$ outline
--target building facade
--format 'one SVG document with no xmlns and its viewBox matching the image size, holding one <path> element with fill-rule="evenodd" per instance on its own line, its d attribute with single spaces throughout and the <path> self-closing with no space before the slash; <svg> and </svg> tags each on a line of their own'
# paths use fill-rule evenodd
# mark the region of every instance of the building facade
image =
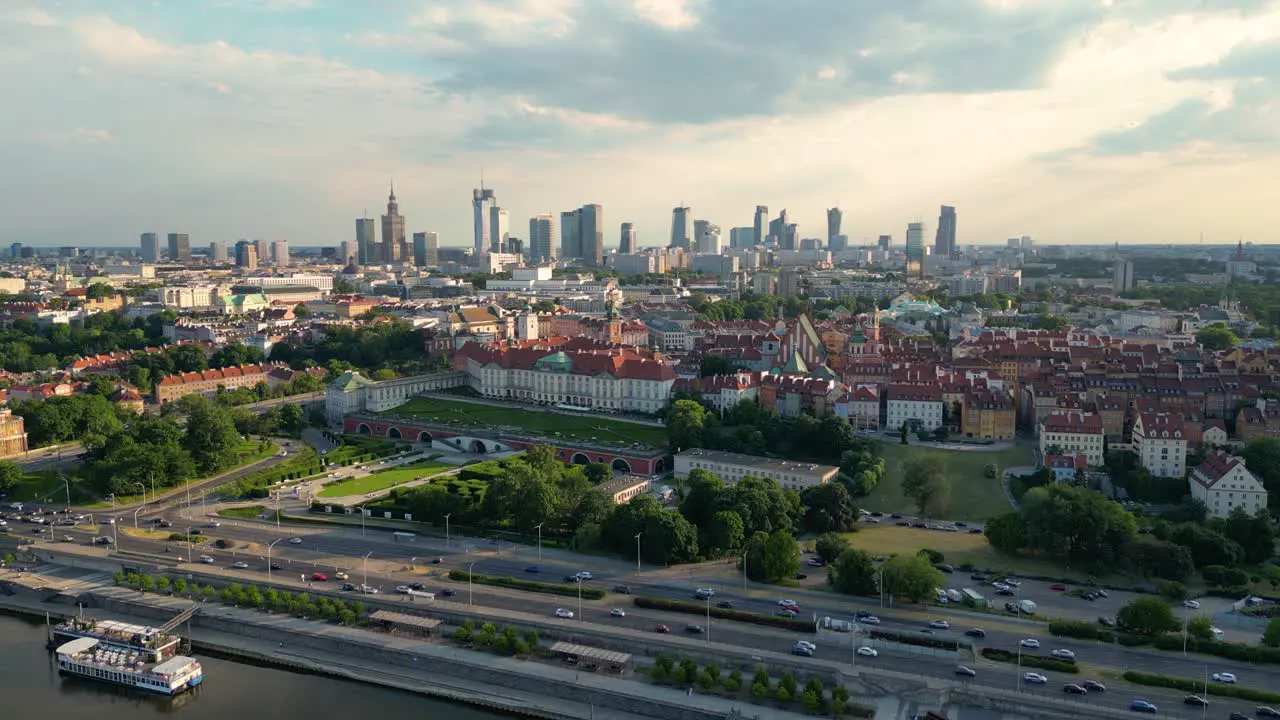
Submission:
<svg viewBox="0 0 1280 720">
<path fill-rule="evenodd" d="M 13 414 L 9 408 L 0 408 L 0 458 L 8 458 L 23 455 L 28 449 L 28 440 L 23 417 Z"/>
<path fill-rule="evenodd" d="M 913 431 L 918 430 L 931 432 L 942 426 L 943 418 L 943 403 L 941 387 L 929 385 L 922 386 L 898 384 L 888 387 L 886 422 L 886 428 L 897 430 L 906 422 Z"/>
<path fill-rule="evenodd" d="M 1268 507 L 1268 492 L 1260 481 L 1246 468 L 1244 459 L 1222 451 L 1215 451 L 1207 456 L 1202 463 L 1194 468 L 1190 475 L 1190 487 L 1192 498 L 1205 504 L 1210 517 L 1225 518 L 1236 508 L 1242 508 L 1251 518 Z"/>
<path fill-rule="evenodd" d="M 1183 477 L 1186 473 L 1186 458 L 1188 443 L 1184 433 L 1184 419 L 1181 414 L 1169 413 L 1140 413 L 1134 422 L 1132 433 L 1133 446 L 1143 465 L 1154 477 Z"/>
<path fill-rule="evenodd" d="M 1095 413 L 1070 411 L 1050 413 L 1039 422 L 1039 449 L 1041 456 L 1054 455 L 1083 455 L 1090 466 L 1098 466 L 1103 465 L 1105 437 L 1102 419 Z"/>
<path fill-rule="evenodd" d="M 695 448 L 677 453 L 674 458 L 674 471 L 677 478 L 687 478 L 692 469 L 703 470 L 721 479 L 727 485 L 732 485 L 749 476 L 775 481 L 783 489 L 800 491 L 833 481 L 839 473 L 839 467 L 807 463 L 779 460 L 757 456 Z"/>
</svg>

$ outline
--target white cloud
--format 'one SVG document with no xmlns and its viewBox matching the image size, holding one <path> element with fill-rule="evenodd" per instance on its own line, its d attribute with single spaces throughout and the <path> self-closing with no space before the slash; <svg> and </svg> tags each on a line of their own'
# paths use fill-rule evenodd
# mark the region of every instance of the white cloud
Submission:
<svg viewBox="0 0 1280 720">
<path fill-rule="evenodd" d="M 632 11 L 641 18 L 660 27 L 670 30 L 686 30 L 698 26 L 699 20 L 692 7 L 694 3 L 690 0 L 632 0 Z"/>
<path fill-rule="evenodd" d="M 473 25 L 481 29 L 485 41 L 499 45 L 520 45 L 547 41 L 547 39 L 563 37 L 573 29 L 576 23 L 574 14 L 580 5 L 579 0 L 471 0 L 465 3 L 451 4 L 433 4 L 409 20 L 409 26 L 435 32 L 444 31 L 456 24 Z"/>
<path fill-rule="evenodd" d="M 89 142 L 102 142 L 109 141 L 113 138 L 111 134 L 108 130 L 102 129 L 77 129 L 74 133 L 76 137 Z"/>
<path fill-rule="evenodd" d="M 10 10 L 1 15 L 5 21 L 19 25 L 48 28 L 60 26 L 60 20 L 45 10 L 33 7 Z"/>
</svg>

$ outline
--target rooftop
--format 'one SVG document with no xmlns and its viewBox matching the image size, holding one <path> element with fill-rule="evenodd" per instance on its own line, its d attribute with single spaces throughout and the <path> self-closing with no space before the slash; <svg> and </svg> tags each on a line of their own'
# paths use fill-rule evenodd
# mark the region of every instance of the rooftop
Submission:
<svg viewBox="0 0 1280 720">
<path fill-rule="evenodd" d="M 800 473 L 825 477 L 839 471 L 837 467 L 817 464 L 774 459 L 765 457 L 698 448 L 681 451 L 676 458 L 695 458 L 708 462 L 780 472 Z"/>
</svg>

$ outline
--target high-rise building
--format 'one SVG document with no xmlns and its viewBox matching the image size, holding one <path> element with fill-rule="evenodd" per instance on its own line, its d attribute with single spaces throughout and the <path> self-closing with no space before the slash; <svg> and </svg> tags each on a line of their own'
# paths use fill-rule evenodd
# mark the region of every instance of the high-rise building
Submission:
<svg viewBox="0 0 1280 720">
<path fill-rule="evenodd" d="M 778 249 L 793 250 L 797 249 L 798 235 L 797 225 L 789 222 L 788 210 L 783 209 L 777 218 L 769 222 L 769 235 Z"/>
<path fill-rule="evenodd" d="M 258 264 L 268 263 L 270 259 L 270 244 L 266 239 L 258 238 L 253 241 L 255 249 L 255 257 Z"/>
<path fill-rule="evenodd" d="M 722 250 L 721 235 L 720 227 L 705 220 L 696 220 L 694 224 L 695 242 L 695 252 L 706 254 L 720 254 Z"/>
<path fill-rule="evenodd" d="M 1113 292 L 1118 295 L 1122 293 L 1132 291 L 1135 285 L 1134 274 L 1134 263 L 1125 259 L 1119 259 L 1116 264 L 1113 271 Z"/>
<path fill-rule="evenodd" d="M 561 212 L 560 221 L 560 250 L 559 255 L 560 259 L 579 258 L 582 254 L 582 245 L 580 233 L 580 210 Z"/>
<path fill-rule="evenodd" d="M 498 253 L 505 252 L 507 248 L 506 241 L 509 236 L 509 216 L 508 211 L 495 205 L 490 208 L 490 251 Z"/>
<path fill-rule="evenodd" d="M 533 264 L 537 264 L 556 261 L 558 255 L 555 237 L 556 233 L 555 216 L 549 213 L 543 213 L 530 218 L 529 227 L 527 261 Z"/>
<path fill-rule="evenodd" d="M 384 262 L 393 263 L 405 260 L 408 253 L 405 232 L 405 218 L 398 212 L 398 205 L 392 184 L 390 188 L 386 212 L 381 218 L 382 232 L 382 246 L 379 260 Z"/>
<path fill-rule="evenodd" d="M 673 208 L 672 215 L 672 226 L 669 247 L 677 247 L 691 250 L 691 242 L 694 236 L 693 221 L 690 208 L 685 206 Z"/>
<path fill-rule="evenodd" d="M 621 224 L 620 233 L 619 254 L 631 254 L 636 252 L 637 248 L 637 231 L 633 222 L 625 222 Z"/>
<path fill-rule="evenodd" d="M 140 238 L 141 246 L 141 257 L 143 262 L 154 264 L 160 262 L 160 246 L 157 233 L 149 232 L 141 234 Z M 18 257 L 19 253 L 13 253 L 13 257 Z M 19 251 L 22 245 L 16 244 Z"/>
<path fill-rule="evenodd" d="M 247 240 L 241 240 L 236 243 L 235 249 L 236 265 L 249 271 L 256 270 L 258 265 L 257 243 Z"/>
<path fill-rule="evenodd" d="M 769 210 L 767 206 L 757 205 L 755 209 L 753 228 L 753 245 L 764 245 L 768 236 L 769 220 Z M 733 247 L 746 247 L 736 245 Z"/>
<path fill-rule="evenodd" d="M 581 207 L 579 211 L 579 240 L 581 248 L 581 253 L 580 257 L 597 266 L 602 266 L 604 261 L 604 228 L 603 207 L 598 204 L 589 204 Z"/>
<path fill-rule="evenodd" d="M 888 251 L 891 246 L 891 235 L 887 235 L 881 234 L 878 239 L 878 247 L 882 250 Z"/>
<path fill-rule="evenodd" d="M 287 240 L 281 239 L 272 242 L 271 255 L 273 263 L 275 267 L 287 267 L 290 263 L 289 249 Z"/>
<path fill-rule="evenodd" d="M 755 227 L 736 227 L 730 229 L 730 247 L 736 249 L 749 248 L 756 244 L 757 233 Z"/>
<path fill-rule="evenodd" d="M 185 233 L 169 233 L 167 237 L 168 243 L 168 259 L 172 262 L 187 262 L 191 260 L 189 235 Z"/>
<path fill-rule="evenodd" d="M 357 265 L 362 266 L 380 263 L 376 237 L 376 227 L 375 220 L 371 218 L 357 218 L 356 226 Z"/>
<path fill-rule="evenodd" d="M 521 238 L 509 235 L 505 241 L 504 253 L 512 255 L 523 255 L 525 247 L 524 242 Z"/>
<path fill-rule="evenodd" d="M 476 257 L 490 250 L 492 233 L 492 210 L 497 204 L 495 193 L 492 189 L 486 189 L 482 187 L 478 189 L 473 189 L 473 204 L 474 250 Z"/>
<path fill-rule="evenodd" d="M 427 267 L 426 259 L 427 251 L 427 232 L 416 232 L 412 234 L 413 250 L 413 264 L 417 267 Z"/>
<path fill-rule="evenodd" d="M 907 274 L 913 274 L 922 275 L 923 269 L 924 246 L 923 242 L 924 234 L 924 224 L 920 222 L 908 223 L 906 239 L 906 250 Z"/>
<path fill-rule="evenodd" d="M 227 249 L 225 242 L 219 241 L 214 241 L 210 243 L 210 256 L 211 262 L 219 264 L 226 263 L 228 258 Z"/>
<path fill-rule="evenodd" d="M 827 209 L 827 247 L 834 250 L 837 243 L 837 239 L 841 234 L 843 212 L 837 207 Z"/>
<path fill-rule="evenodd" d="M 956 251 L 956 228 L 957 219 L 954 207 L 943 205 L 940 210 L 939 221 L 935 237 L 934 255 L 943 260 L 950 260 Z"/>
<path fill-rule="evenodd" d="M 353 240 L 343 240 L 340 244 L 338 251 L 338 262 L 344 269 L 349 265 L 357 265 L 359 261 L 359 252 L 357 243 Z"/>
</svg>

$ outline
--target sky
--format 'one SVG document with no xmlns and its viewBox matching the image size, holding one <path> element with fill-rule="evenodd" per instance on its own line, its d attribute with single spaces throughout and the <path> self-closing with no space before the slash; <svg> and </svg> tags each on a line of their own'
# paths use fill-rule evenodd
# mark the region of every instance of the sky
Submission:
<svg viewBox="0 0 1280 720">
<path fill-rule="evenodd" d="M 392 178 L 409 231 L 437 231 L 443 245 L 471 245 L 471 190 L 483 180 L 510 213 L 513 236 L 526 237 L 529 216 L 603 204 L 607 247 L 617 246 L 619 222 L 635 222 L 642 246 L 666 245 L 677 204 L 724 228 L 750 225 L 755 204 L 788 211 L 803 237 L 825 236 L 825 208 L 844 209 L 844 231 L 855 245 L 887 232 L 900 244 L 911 220 L 936 227 L 939 204 L 957 206 L 959 244 L 985 244 L 1028 233 L 1040 243 L 1255 242 L 1280 240 L 1280 0 L 0 0 L 0 243 L 135 245 L 141 232 L 189 232 L 194 245 L 252 237 L 288 239 L 294 246 L 331 245 L 354 237 L 354 218 L 381 213 Z"/>
</svg>

